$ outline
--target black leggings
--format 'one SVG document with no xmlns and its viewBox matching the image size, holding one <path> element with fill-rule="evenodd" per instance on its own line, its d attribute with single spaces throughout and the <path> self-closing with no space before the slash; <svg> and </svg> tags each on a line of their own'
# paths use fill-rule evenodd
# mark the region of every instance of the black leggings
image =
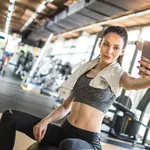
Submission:
<svg viewBox="0 0 150 150">
<path fill-rule="evenodd" d="M 53 124 L 49 124 L 45 135 L 41 142 L 41 144 L 47 144 L 52 145 L 58 147 L 59 150 L 101 150 L 100 139 L 100 135 L 99 133 L 95 133 L 80 129 L 73 126 L 66 120 L 60 127 Z M 0 123 L 0 150 L 12 150 L 14 146 L 16 130 L 26 134 L 28 136 L 33 139 L 34 139 L 33 132 L 33 126 L 38 123 L 41 119 L 33 115 L 18 111 L 12 109 L 12 113 L 8 110 L 3 113 Z"/>
</svg>

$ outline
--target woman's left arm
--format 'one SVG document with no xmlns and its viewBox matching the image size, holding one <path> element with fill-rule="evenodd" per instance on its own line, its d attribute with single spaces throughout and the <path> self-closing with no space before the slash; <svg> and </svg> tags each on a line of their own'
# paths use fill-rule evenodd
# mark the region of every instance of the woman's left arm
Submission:
<svg viewBox="0 0 150 150">
<path fill-rule="evenodd" d="M 139 75 L 142 77 L 136 78 L 132 77 L 132 76 L 125 72 L 122 76 L 120 80 L 120 87 L 122 87 L 127 90 L 137 90 L 141 89 L 148 88 L 150 87 L 150 60 L 144 57 L 142 57 L 140 62 L 138 62 L 142 65 L 140 66 L 138 66 L 138 68 L 140 72 Z"/>
</svg>

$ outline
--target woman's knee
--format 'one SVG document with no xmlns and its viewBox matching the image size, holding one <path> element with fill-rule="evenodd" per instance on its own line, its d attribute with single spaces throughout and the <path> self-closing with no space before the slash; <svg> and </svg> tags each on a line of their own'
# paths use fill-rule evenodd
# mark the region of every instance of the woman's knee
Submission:
<svg viewBox="0 0 150 150">
<path fill-rule="evenodd" d="M 1 118 L 1 122 L 6 123 L 7 123 L 12 119 L 13 115 L 12 111 L 10 110 L 11 109 L 7 110 L 3 113 Z"/>
<path fill-rule="evenodd" d="M 60 143 L 58 150 L 77 150 L 77 146 L 74 141 L 70 138 L 69 140 L 69 138 L 64 140 Z"/>
</svg>

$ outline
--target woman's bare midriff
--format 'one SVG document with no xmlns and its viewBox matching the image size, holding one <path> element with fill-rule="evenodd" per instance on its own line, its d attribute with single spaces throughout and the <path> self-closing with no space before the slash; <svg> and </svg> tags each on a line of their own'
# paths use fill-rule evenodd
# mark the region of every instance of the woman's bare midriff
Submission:
<svg viewBox="0 0 150 150">
<path fill-rule="evenodd" d="M 78 102 L 73 102 L 71 112 L 69 116 L 68 115 L 68 120 L 70 124 L 78 128 L 93 132 L 100 132 L 101 128 L 101 124 L 103 119 L 105 115 L 103 112 L 86 104 Z"/>
</svg>

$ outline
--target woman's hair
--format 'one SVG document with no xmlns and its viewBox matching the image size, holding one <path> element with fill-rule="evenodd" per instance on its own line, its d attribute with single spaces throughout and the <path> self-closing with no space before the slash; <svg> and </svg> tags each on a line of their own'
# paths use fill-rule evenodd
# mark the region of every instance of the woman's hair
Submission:
<svg viewBox="0 0 150 150">
<path fill-rule="evenodd" d="M 123 48 L 125 48 L 127 44 L 128 39 L 128 35 L 126 29 L 120 26 L 111 26 L 107 28 L 104 32 L 102 36 L 102 40 L 103 38 L 103 37 L 107 35 L 109 33 L 115 33 L 121 37 L 123 38 L 124 43 Z M 118 61 L 121 66 L 122 64 L 123 54 L 122 56 L 121 54 L 118 58 Z"/>
</svg>

